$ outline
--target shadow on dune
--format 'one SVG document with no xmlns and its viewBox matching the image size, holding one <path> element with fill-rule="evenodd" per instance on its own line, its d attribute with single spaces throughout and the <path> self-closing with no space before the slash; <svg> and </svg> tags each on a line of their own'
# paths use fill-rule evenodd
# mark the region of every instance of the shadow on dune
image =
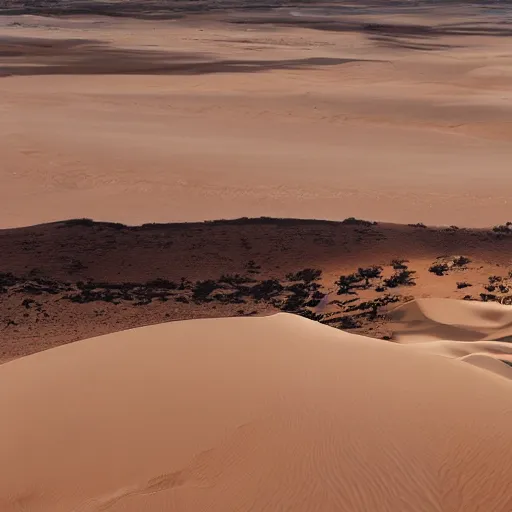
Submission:
<svg viewBox="0 0 512 512">
<path fill-rule="evenodd" d="M 435 38 L 465 36 L 512 37 L 512 28 L 505 21 L 499 25 L 483 22 L 477 22 L 431 26 L 427 25 L 400 23 L 369 23 L 365 21 L 349 21 L 341 19 L 331 19 L 327 17 L 319 19 L 308 18 L 306 14 L 304 17 L 274 16 L 236 20 L 230 22 L 237 24 L 250 24 L 290 26 L 322 31 L 347 33 L 354 32 L 362 34 L 379 46 L 383 46 L 413 50 L 436 51 L 461 47 L 458 45 L 432 42 Z"/>
<path fill-rule="evenodd" d="M 29 14 L 52 16 L 67 15 L 94 15 L 118 17 L 128 17 L 144 19 L 176 19 L 184 15 L 234 11 L 243 12 L 271 12 L 275 9 L 290 8 L 320 8 L 325 12 L 336 14 L 342 12 L 357 13 L 364 9 L 378 10 L 384 13 L 394 12 L 398 9 L 422 9 L 436 6 L 436 0 L 420 0 L 411 5 L 410 0 L 364 0 L 355 4 L 351 3 L 347 4 L 336 0 L 328 2 L 321 2 L 317 0 L 259 0 L 255 1 L 241 0 L 125 0 L 121 2 L 115 2 L 100 0 L 9 0 L 0 14 L 12 15 Z M 478 0 L 471 5 L 491 9 L 496 7 L 482 0 Z M 468 5 L 458 0 L 444 0 L 443 5 Z M 501 0 L 497 7 L 503 8 L 510 4 L 510 0 Z"/>
<path fill-rule="evenodd" d="M 265 0 L 261 1 L 237 0 L 197 0 L 193 1 L 181 0 L 125 0 L 121 2 L 112 2 L 99 0 L 11 0 L 1 14 L 12 15 L 20 15 L 33 14 L 51 16 L 89 15 L 161 20 L 176 19 L 185 15 L 238 10 L 249 11 L 255 11 L 270 10 L 274 8 L 291 7 L 314 4 L 314 0 Z"/>
<path fill-rule="evenodd" d="M 500 26 L 493 24 L 486 24 L 482 22 L 439 25 L 434 26 L 419 24 L 397 23 L 371 23 L 364 21 L 349 21 L 341 19 L 331 19 L 327 17 L 319 19 L 313 19 L 306 16 L 302 17 L 278 16 L 268 16 L 270 17 L 234 20 L 230 23 L 241 24 L 269 24 L 288 25 L 316 30 L 336 32 L 359 32 L 371 35 L 402 37 L 431 37 L 454 36 L 481 36 L 508 37 L 512 36 L 512 28 L 505 23 Z"/>
<path fill-rule="evenodd" d="M 4 38 L 0 40 L 0 56 L 2 60 L 0 67 L 0 76 L 68 74 L 86 75 L 91 74 L 160 74 L 193 75 L 225 73 L 243 73 L 260 72 L 281 69 L 300 69 L 339 65 L 351 62 L 359 62 L 365 59 L 331 58 L 312 57 L 303 59 L 265 60 L 220 59 L 203 54 L 149 50 L 122 49 L 110 47 L 100 41 L 8 38 Z"/>
</svg>

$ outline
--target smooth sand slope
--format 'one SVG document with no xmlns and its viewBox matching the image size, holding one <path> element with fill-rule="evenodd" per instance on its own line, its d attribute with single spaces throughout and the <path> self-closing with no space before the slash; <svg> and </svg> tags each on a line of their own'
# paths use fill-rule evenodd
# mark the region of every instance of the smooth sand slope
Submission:
<svg viewBox="0 0 512 512">
<path fill-rule="evenodd" d="M 512 369 L 502 361 L 508 361 L 512 366 L 512 307 L 494 303 L 466 302 L 449 299 L 419 299 L 397 307 L 389 315 L 393 323 L 394 338 L 398 343 L 407 344 L 410 348 L 422 350 L 435 354 L 458 359 L 512 379 Z"/>
<path fill-rule="evenodd" d="M 488 226 L 509 220 L 512 152 L 512 63 L 509 15 L 469 6 L 396 9 L 384 3 L 359 10 L 335 8 L 342 1 L 316 10 L 305 6 L 265 10 L 234 12 L 228 10 L 169 20 L 139 20 L 110 17 L 76 17 L 8 16 L 0 18 L 0 152 L 3 160 L 0 175 L 1 226 L 8 227 L 79 217 L 133 224 L 267 215 L 286 217 L 339 219 L 352 216 L 392 222 L 474 226 Z M 205 9 L 219 2 L 201 2 Z M 185 10 L 189 3 L 177 2 Z"/>
<path fill-rule="evenodd" d="M 512 503 L 509 486 L 512 476 L 510 433 L 512 429 L 511 380 L 462 362 L 416 350 L 406 346 L 351 335 L 300 317 L 280 314 L 271 317 L 188 321 L 142 328 L 78 342 L 14 361 L 0 367 L 0 456 L 3 463 L 0 478 L 0 507 L 3 512 L 193 511 L 340 511 L 511 512 Z"/>
</svg>

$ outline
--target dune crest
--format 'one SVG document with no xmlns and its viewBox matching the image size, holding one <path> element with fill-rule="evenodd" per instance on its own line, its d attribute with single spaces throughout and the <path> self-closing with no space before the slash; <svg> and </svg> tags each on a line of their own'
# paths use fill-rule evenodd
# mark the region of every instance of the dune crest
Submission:
<svg viewBox="0 0 512 512">
<path fill-rule="evenodd" d="M 353 335 L 290 314 L 266 317 L 184 321 L 141 328 L 82 341 L 9 362 L 0 367 L 0 406 L 5 418 L 0 424 L 0 454 L 5 463 L 0 480 L 1 511 L 31 510 L 37 512 L 159 511 L 294 510 L 298 511 L 337 510 L 366 511 L 428 510 L 442 512 L 489 510 L 504 512 L 512 511 L 512 498 L 506 489 L 512 477 L 512 463 L 506 448 L 512 427 L 511 382 L 495 373 L 402 345 Z"/>
<path fill-rule="evenodd" d="M 395 337 L 402 343 L 408 343 L 423 342 L 427 340 L 449 340 L 464 341 L 499 340 L 508 336 L 512 336 L 512 307 L 493 302 L 462 301 L 451 299 L 418 299 L 402 305 L 391 312 L 391 318 L 396 322 L 395 331 Z"/>
<path fill-rule="evenodd" d="M 469 301 L 460 301 L 449 299 L 419 299 L 400 306 L 389 314 L 394 321 L 394 336 L 397 341 L 413 349 L 460 360 L 507 378 L 512 379 L 512 367 L 504 363 L 503 360 L 512 362 L 512 344 L 507 341 L 512 337 L 512 307 L 495 303 L 485 303 Z"/>
</svg>

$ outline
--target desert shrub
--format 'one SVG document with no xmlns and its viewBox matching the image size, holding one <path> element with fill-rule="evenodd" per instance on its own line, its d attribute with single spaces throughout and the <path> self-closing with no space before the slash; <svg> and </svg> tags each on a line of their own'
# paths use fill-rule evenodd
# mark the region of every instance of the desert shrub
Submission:
<svg viewBox="0 0 512 512">
<path fill-rule="evenodd" d="M 67 227 L 80 226 L 89 227 L 93 227 L 95 224 L 94 220 L 93 220 L 89 218 L 81 218 L 77 219 L 70 219 L 63 222 L 63 225 Z"/>
<path fill-rule="evenodd" d="M 150 288 L 158 288 L 168 290 L 174 290 L 178 288 L 177 284 L 171 281 L 165 279 L 159 278 L 146 282 L 146 286 Z"/>
<path fill-rule="evenodd" d="M 496 301 L 497 297 L 495 296 L 497 295 L 491 294 L 480 293 L 480 297 L 483 302 L 494 301 Z"/>
<path fill-rule="evenodd" d="M 193 292 L 192 298 L 196 301 L 205 301 L 209 300 L 209 297 L 212 292 L 218 288 L 218 286 L 216 282 L 212 280 L 206 280 L 202 281 L 197 281 L 195 286 Z"/>
<path fill-rule="evenodd" d="M 408 260 L 402 259 L 394 259 L 393 261 L 392 259 L 391 266 L 392 266 L 394 270 L 405 270 L 409 267 L 404 263 L 408 263 Z"/>
<path fill-rule="evenodd" d="M 269 279 L 257 284 L 250 288 L 250 295 L 256 300 L 268 300 L 278 295 L 283 291 L 283 287 L 278 280 L 274 279 Z"/>
<path fill-rule="evenodd" d="M 183 277 L 182 277 L 178 288 L 179 290 L 183 290 L 191 288 L 192 284 L 190 281 Z"/>
<path fill-rule="evenodd" d="M 512 222 L 508 222 L 506 223 L 507 224 L 494 226 L 492 229 L 494 232 L 499 233 L 505 234 L 512 233 Z"/>
<path fill-rule="evenodd" d="M 337 295 L 348 294 L 354 294 L 351 290 L 354 285 L 361 282 L 363 279 L 358 273 L 352 273 L 354 274 L 340 276 L 338 280 L 335 283 L 338 287 Z"/>
<path fill-rule="evenodd" d="M 219 280 L 219 282 L 228 284 L 229 285 L 236 287 L 237 285 L 249 283 L 254 282 L 254 279 L 238 274 L 223 274 Z"/>
<path fill-rule="evenodd" d="M 353 329 L 361 327 L 361 323 L 353 317 L 351 316 L 346 315 L 341 317 L 337 318 L 338 322 L 336 326 L 336 327 L 340 329 Z"/>
<path fill-rule="evenodd" d="M 508 286 L 504 285 L 505 284 L 501 284 L 498 286 L 500 293 L 508 293 L 510 291 Z"/>
<path fill-rule="evenodd" d="M 399 286 L 414 286 L 415 284 L 413 275 L 415 274 L 415 271 L 405 270 L 401 270 L 394 273 L 391 277 L 384 280 L 384 284 L 389 288 L 395 288 Z"/>
<path fill-rule="evenodd" d="M 8 287 L 13 286 L 22 280 L 16 277 L 11 273 L 1 273 L 0 271 L 0 287 Z"/>
<path fill-rule="evenodd" d="M 428 268 L 429 272 L 433 273 L 438 276 L 443 276 L 449 269 L 448 265 L 445 263 L 437 263 Z"/>
<path fill-rule="evenodd" d="M 489 276 L 488 280 L 490 284 L 494 284 L 498 283 L 502 281 L 502 278 L 500 276 L 492 275 L 494 276 Z"/>
<path fill-rule="evenodd" d="M 484 288 L 489 292 L 494 292 L 496 290 L 496 286 L 490 284 L 490 285 L 485 286 Z"/>
<path fill-rule="evenodd" d="M 281 308 L 284 311 L 290 312 L 297 311 L 305 307 L 306 297 L 299 295 L 294 294 L 287 297 L 284 302 Z"/>
<path fill-rule="evenodd" d="M 427 226 L 423 223 L 415 223 L 413 224 L 408 224 L 409 227 L 422 228 L 426 228 Z"/>
<path fill-rule="evenodd" d="M 236 291 L 232 293 L 222 294 L 216 294 L 215 293 L 214 298 L 219 301 L 227 304 L 229 303 L 234 304 L 241 304 L 245 303 L 245 301 L 242 297 L 241 293 L 238 291 Z"/>
<path fill-rule="evenodd" d="M 109 290 L 98 290 L 84 289 L 79 293 L 71 295 L 67 295 L 62 298 L 72 301 L 71 302 L 84 304 L 86 303 L 100 301 L 113 303 L 118 304 L 119 295 Z"/>
<path fill-rule="evenodd" d="M 290 273 L 286 275 L 286 279 L 290 281 L 303 281 L 306 283 L 308 283 L 319 280 L 321 278 L 322 272 L 321 270 L 317 269 L 306 268 L 295 273 Z"/>
<path fill-rule="evenodd" d="M 350 217 L 345 219 L 342 221 L 342 224 L 349 225 L 353 225 L 369 227 L 370 226 L 377 225 L 377 222 L 373 221 L 369 221 L 361 219 L 358 219 L 354 217 Z"/>
<path fill-rule="evenodd" d="M 386 295 L 386 296 L 377 298 L 369 301 L 365 301 L 355 305 L 349 307 L 346 311 L 349 312 L 360 310 L 365 312 L 365 314 L 370 320 L 374 320 L 377 316 L 379 308 L 383 307 L 391 303 L 395 303 L 399 301 L 399 297 L 395 295 Z"/>
<path fill-rule="evenodd" d="M 372 267 L 364 268 L 359 268 L 357 274 L 362 277 L 361 278 L 365 280 L 365 287 L 369 288 L 369 280 L 372 279 L 379 278 L 381 275 L 382 271 L 382 267 L 378 266 L 370 266 Z"/>
<path fill-rule="evenodd" d="M 306 297 L 309 295 L 309 288 L 307 284 L 298 282 L 287 286 L 284 288 L 285 290 L 301 296 Z"/>
<path fill-rule="evenodd" d="M 457 287 L 458 289 L 462 289 L 473 286 L 470 283 L 464 282 L 457 282 Z"/>
<path fill-rule="evenodd" d="M 457 267 L 462 267 L 470 263 L 471 261 L 470 259 L 464 256 L 460 256 L 453 259 L 453 265 Z"/>
<path fill-rule="evenodd" d="M 316 321 L 320 322 L 324 319 L 324 315 L 317 313 L 314 312 L 307 309 L 302 309 L 304 310 L 297 311 L 296 315 L 297 314 L 306 318 Z"/>
</svg>

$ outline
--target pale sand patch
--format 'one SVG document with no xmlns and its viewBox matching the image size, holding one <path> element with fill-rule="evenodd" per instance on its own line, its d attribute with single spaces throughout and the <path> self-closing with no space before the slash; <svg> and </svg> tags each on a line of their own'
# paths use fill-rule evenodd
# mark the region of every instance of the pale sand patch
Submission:
<svg viewBox="0 0 512 512">
<path fill-rule="evenodd" d="M 0 479 L 0 501 L 3 511 L 135 511 L 318 510 L 383 511 L 412 510 L 476 512 L 482 510 L 509 512 L 512 506 L 508 485 L 512 476 L 509 441 L 512 422 L 510 403 L 511 382 L 491 371 L 392 343 L 351 335 L 299 317 L 282 314 L 264 318 L 197 320 L 147 327 L 86 340 L 13 361 L 0 367 L 0 407 L 5 418 L 0 424 L 0 452 L 5 462 Z"/>
</svg>

